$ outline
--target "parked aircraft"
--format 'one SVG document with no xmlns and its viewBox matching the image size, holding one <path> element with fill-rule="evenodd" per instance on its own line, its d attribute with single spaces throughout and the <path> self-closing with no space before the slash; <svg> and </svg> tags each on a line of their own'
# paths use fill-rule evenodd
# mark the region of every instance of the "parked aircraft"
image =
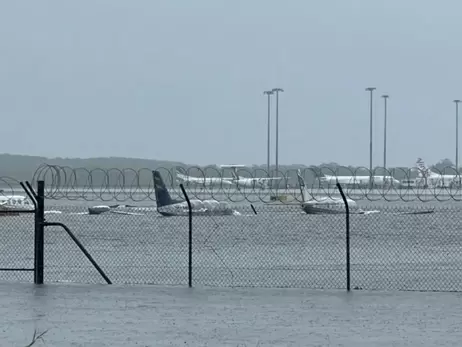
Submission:
<svg viewBox="0 0 462 347">
<path fill-rule="evenodd" d="M 141 210 L 135 206 L 123 205 L 110 205 L 112 206 L 104 205 L 98 205 L 96 206 L 88 207 L 88 214 L 91 215 L 97 215 L 108 212 L 116 214 L 129 215 L 133 215 L 135 216 L 144 215 L 139 213 L 120 210 L 120 208 L 134 208 L 138 210 Z"/>
<path fill-rule="evenodd" d="M 325 175 L 319 178 L 321 182 L 326 182 L 330 185 L 335 185 L 337 182 L 345 186 L 369 186 L 371 178 L 371 176 L 337 176 Z M 400 186 L 400 181 L 391 176 L 381 175 L 372 176 L 372 185 L 376 187 L 388 187 L 393 186 L 397 187 Z"/>
<path fill-rule="evenodd" d="M 299 169 L 297 173 L 302 199 L 302 209 L 308 214 L 335 214 L 346 213 L 345 203 L 342 198 L 329 197 L 325 197 L 309 200 L 310 194 L 307 189 L 303 178 Z M 358 207 L 357 203 L 353 200 L 347 197 L 346 199 L 349 208 L 350 214 L 356 214 L 367 215 L 381 212 L 377 210 L 372 210 L 366 211 Z M 401 215 L 420 214 L 428 214 L 434 212 L 434 208 L 433 209 L 409 211 L 397 211 L 393 214 Z"/>
<path fill-rule="evenodd" d="M 432 171 L 428 168 L 422 158 L 418 158 L 415 164 L 418 171 L 418 177 L 426 181 L 425 185 L 436 187 L 449 187 L 456 186 L 461 187 L 461 179 L 460 175 L 454 174 L 450 175 L 446 174 L 439 174 Z"/>
<path fill-rule="evenodd" d="M 270 182 L 274 180 L 281 180 L 283 177 L 261 178 L 248 178 L 240 177 L 237 172 L 237 169 L 245 167 L 247 166 L 240 164 L 226 164 L 224 165 L 220 165 L 221 168 L 229 168 L 233 169 L 232 174 L 233 177 L 231 181 L 233 183 L 237 186 L 238 190 L 241 187 L 247 187 L 255 189 L 256 188 L 264 189 L 270 187 Z"/>
<path fill-rule="evenodd" d="M 233 186 L 235 185 L 231 182 L 232 178 L 224 178 L 220 177 L 218 178 L 214 177 L 208 178 L 210 177 L 193 177 L 182 173 L 176 170 L 176 178 L 179 182 L 184 184 L 185 186 L 194 185 L 200 185 L 204 187 L 204 188 L 213 186 L 217 186 L 226 187 Z"/>
<path fill-rule="evenodd" d="M 323 214 L 345 213 L 346 211 L 344 202 L 342 198 L 327 197 L 323 197 L 310 200 L 310 194 L 306 186 L 300 170 L 299 169 L 297 173 L 299 185 L 302 198 L 302 209 L 308 214 L 318 214 L 325 213 Z M 347 201 L 349 208 L 353 209 L 357 207 L 357 205 L 355 201 L 351 199 L 347 198 Z"/>
<path fill-rule="evenodd" d="M 157 206 L 157 211 L 164 216 L 184 216 L 189 214 L 189 208 L 186 199 L 177 200 L 179 199 L 172 199 L 168 190 L 158 170 L 154 170 L 153 173 L 154 186 Z M 220 202 L 214 199 L 208 200 L 191 199 L 190 201 L 192 208 L 192 213 L 199 215 L 240 215 L 240 213 L 234 209 L 226 202 Z"/>
<path fill-rule="evenodd" d="M 4 190 L 0 190 L 0 213 L 8 213 L 8 215 L 14 214 L 15 211 L 22 210 L 33 210 L 35 205 L 30 201 L 28 197 L 20 195 L 2 195 Z"/>
</svg>

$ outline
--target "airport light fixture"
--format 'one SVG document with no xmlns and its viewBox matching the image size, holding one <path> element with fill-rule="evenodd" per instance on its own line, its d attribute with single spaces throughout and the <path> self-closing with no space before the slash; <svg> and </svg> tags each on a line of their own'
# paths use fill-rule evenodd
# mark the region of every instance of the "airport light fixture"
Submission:
<svg viewBox="0 0 462 347">
<path fill-rule="evenodd" d="M 279 133 L 278 124 L 278 111 L 279 105 L 278 107 L 279 101 L 278 103 L 279 97 L 279 92 L 283 92 L 285 91 L 281 88 L 274 88 L 273 87 L 272 92 L 276 94 L 276 149 L 275 158 L 276 174 L 278 175 L 279 170 L 278 163 L 279 163 L 278 158 L 278 147 L 279 143 L 278 138 L 279 140 L 278 131 Z"/>
<path fill-rule="evenodd" d="M 370 149 L 369 161 L 370 179 L 369 184 L 370 190 L 372 187 L 372 171 L 373 167 L 372 158 L 372 153 L 373 147 L 372 142 L 373 130 L 372 132 L 373 126 L 372 128 L 373 114 L 373 91 L 377 88 L 373 87 L 369 87 L 364 90 L 371 92 L 370 93 L 370 146 L 369 151 Z"/>
<path fill-rule="evenodd" d="M 389 95 L 385 95 L 387 94 L 381 96 L 384 100 L 384 140 L 383 159 L 383 163 L 384 175 L 385 177 L 385 173 L 387 166 L 386 162 L 387 156 L 386 158 L 387 142 L 387 100 L 389 97 Z"/>
<path fill-rule="evenodd" d="M 270 99 L 273 92 L 272 90 L 267 90 L 269 91 L 264 91 L 263 94 L 268 96 L 267 116 L 267 174 L 269 177 L 270 173 L 270 133 L 271 129 L 270 124 L 270 109 L 271 103 Z"/>
<path fill-rule="evenodd" d="M 457 175 L 459 173 L 459 169 L 458 158 L 459 158 L 458 151 L 458 126 L 458 105 L 460 102 L 459 98 L 458 100 L 457 98 L 454 102 L 456 106 L 456 155 L 455 162 Z"/>
</svg>

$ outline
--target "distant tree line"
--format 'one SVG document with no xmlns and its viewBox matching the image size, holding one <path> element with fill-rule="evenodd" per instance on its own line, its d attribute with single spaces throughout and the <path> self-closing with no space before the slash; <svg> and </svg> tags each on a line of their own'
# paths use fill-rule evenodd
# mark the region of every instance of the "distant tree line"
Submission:
<svg viewBox="0 0 462 347">
<path fill-rule="evenodd" d="M 91 185 L 96 188 L 99 186 L 103 188 L 109 186 L 147 186 L 152 185 L 151 169 L 160 169 L 163 176 L 169 185 L 174 177 L 167 172 L 175 172 L 175 167 L 192 176 L 201 177 L 205 174 L 208 177 L 232 177 L 231 169 L 222 169 L 215 165 L 204 166 L 199 169 L 193 165 L 189 165 L 178 162 L 116 157 L 92 158 L 88 159 L 72 158 L 49 158 L 34 156 L 0 154 L 0 175 L 3 179 L 8 176 L 17 181 L 32 181 L 34 174 L 39 167 L 44 164 L 54 165 L 71 168 L 60 172 L 60 182 L 57 182 L 57 174 L 49 172 L 43 177 L 48 185 L 53 178 L 56 183 L 63 185 L 67 182 L 79 186 Z M 270 176 L 285 176 L 289 179 L 283 185 L 297 186 L 296 170 L 301 169 L 304 173 L 306 184 L 313 184 L 317 178 L 326 175 L 369 175 L 369 170 L 364 167 L 344 166 L 331 162 L 315 166 L 308 166 L 299 164 L 287 165 L 280 165 L 278 174 L 272 165 Z M 380 175 L 385 174 L 394 176 L 397 180 L 401 180 L 407 177 L 416 177 L 418 173 L 407 168 L 401 167 L 390 168 L 385 171 L 380 167 L 376 167 L 373 175 Z M 263 177 L 268 177 L 266 170 L 266 165 L 254 165 L 238 170 L 239 176 L 248 177 L 254 176 Z M 434 165 L 428 166 L 436 172 L 454 173 L 453 162 L 448 159 L 443 159 Z M 92 171 L 91 177 L 87 174 Z"/>
</svg>

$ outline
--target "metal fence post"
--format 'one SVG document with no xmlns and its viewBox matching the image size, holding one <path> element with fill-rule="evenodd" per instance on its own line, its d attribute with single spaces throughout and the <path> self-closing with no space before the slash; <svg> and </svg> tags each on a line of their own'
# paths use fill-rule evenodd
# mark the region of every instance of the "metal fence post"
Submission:
<svg viewBox="0 0 462 347">
<path fill-rule="evenodd" d="M 336 185 L 339 190 L 340 193 L 345 205 L 346 213 L 346 281 L 347 291 L 350 291 L 351 280 L 350 258 L 350 219 L 349 206 L 346 197 L 340 184 L 337 181 Z"/>
<path fill-rule="evenodd" d="M 37 182 L 37 207 L 35 215 L 35 233 L 34 266 L 34 284 L 43 284 L 44 280 L 44 217 L 44 202 L 45 198 L 44 189 L 45 184 L 43 180 Z"/>
<path fill-rule="evenodd" d="M 189 253 L 188 262 L 188 284 L 191 289 L 192 285 L 192 208 L 191 203 L 183 185 L 184 184 L 180 184 L 180 187 L 185 198 L 188 206 L 189 232 L 189 246 L 188 255 Z"/>
</svg>

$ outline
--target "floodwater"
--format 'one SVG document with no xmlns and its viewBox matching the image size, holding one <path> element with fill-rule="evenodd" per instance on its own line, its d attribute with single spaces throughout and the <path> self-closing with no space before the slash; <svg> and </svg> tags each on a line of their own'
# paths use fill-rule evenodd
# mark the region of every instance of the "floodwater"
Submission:
<svg viewBox="0 0 462 347">
<path fill-rule="evenodd" d="M 161 217 L 155 210 L 155 202 L 140 202 L 138 208 L 120 208 L 140 215 L 105 214 L 91 217 L 85 213 L 88 206 L 115 202 L 47 201 L 47 210 L 58 212 L 45 215 L 47 221 L 67 224 L 115 285 L 107 285 L 67 234 L 59 227 L 47 227 L 45 231 L 45 285 L 34 286 L 32 272 L 0 271 L 0 346 L 25 346 L 30 343 L 34 332 L 48 331 L 36 346 L 340 346 L 348 347 L 391 346 L 459 346 L 462 339 L 461 293 L 397 292 L 395 290 L 462 291 L 462 210 L 457 203 L 406 203 L 360 202 L 361 207 L 382 211 L 372 215 L 351 215 L 351 288 L 361 289 L 350 292 L 334 290 L 346 288 L 346 264 L 345 215 L 310 216 L 300 211 L 300 206 L 275 207 L 256 204 L 256 215 L 246 202 L 237 203 L 242 216 L 193 217 L 192 272 L 193 288 L 188 288 L 188 217 Z M 33 268 L 33 216 L 2 217 L 0 252 L 0 268 Z M 402 214 L 434 207 L 436 212 L 429 214 Z M 245 288 L 241 287 L 280 287 L 276 288 Z"/>
<path fill-rule="evenodd" d="M 192 269 L 193 286 L 236 287 L 268 287 L 326 289 L 346 289 L 346 224 L 344 215 L 307 215 L 297 206 L 280 207 L 259 205 L 255 215 L 250 207 L 240 206 L 241 216 L 193 216 Z M 461 208 L 454 206 L 436 206 L 435 212 L 430 214 L 403 214 L 403 212 L 422 211 L 422 206 L 384 206 L 371 206 L 381 212 L 374 215 L 351 215 L 350 250 L 352 288 L 383 290 L 415 290 L 462 291 L 462 233 Z M 45 215 L 48 222 L 62 222 L 68 226 L 97 262 L 114 284 L 188 285 L 188 217 L 162 217 L 152 208 L 128 208 L 124 211 L 135 211 L 141 215 L 123 215 L 110 213 L 88 216 L 84 206 L 46 206 L 61 213 Z M 103 279 L 67 234 L 58 227 L 47 227 L 45 233 L 45 282 L 104 283 Z M 3 217 L 2 222 L 2 242 L 0 246 L 0 268 L 33 268 L 33 215 L 23 215 L 16 217 Z M 33 282 L 32 272 L 0 272 L 0 280 Z"/>
<path fill-rule="evenodd" d="M 155 347 L 172 346 L 261 346 L 293 346 L 366 347 L 413 346 L 432 347 L 459 346 L 462 339 L 462 324 L 461 295 L 453 293 L 432 293 L 404 292 L 394 293 L 357 291 L 349 292 L 284 289 L 233 289 L 161 288 L 153 286 L 62 285 L 0 284 L 0 339 L 2 347 L 25 346 L 30 343 L 35 329 L 39 333 L 48 330 L 44 336 L 44 343 L 38 341 L 35 346 L 96 346 L 151 346 Z"/>
</svg>

